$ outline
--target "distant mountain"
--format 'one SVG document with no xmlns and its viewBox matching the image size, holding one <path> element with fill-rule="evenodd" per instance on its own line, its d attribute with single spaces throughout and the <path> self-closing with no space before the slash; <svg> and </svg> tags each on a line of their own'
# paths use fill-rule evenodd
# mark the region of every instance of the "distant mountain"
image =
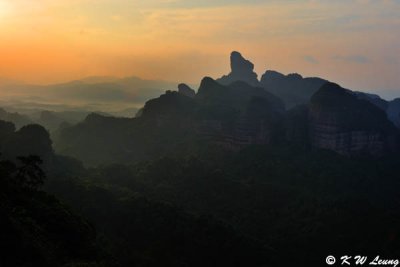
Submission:
<svg viewBox="0 0 400 267">
<path fill-rule="evenodd" d="M 171 90 L 175 88 L 178 83 L 154 80 L 146 80 L 135 77 L 118 78 L 108 77 L 90 77 L 80 80 L 57 84 L 45 85 L 33 85 L 13 83 L 8 83 L 0 84 L 2 100 L 14 109 L 24 110 L 29 109 L 41 109 L 57 111 L 70 110 L 102 111 L 107 112 L 119 112 L 131 108 L 137 108 L 143 105 L 146 100 L 156 97 L 166 90 Z"/>
<path fill-rule="evenodd" d="M 19 84 L 22 84 L 22 82 L 16 80 L 3 77 L 0 76 L 0 88 L 4 87 L 2 86 L 7 86 Z"/>
<path fill-rule="evenodd" d="M 21 127 L 29 124 L 33 122 L 32 121 L 28 116 L 20 114 L 16 112 L 8 112 L 2 108 L 0 108 L 0 120 L 6 121 L 8 122 L 12 122 L 18 129 L 21 128 Z"/>
<path fill-rule="evenodd" d="M 214 81 L 212 78 L 206 77 L 202 80 L 197 94 L 195 98 L 207 105 L 215 105 L 228 106 L 240 109 L 243 109 L 252 97 L 262 97 L 268 100 L 273 107 L 283 112 L 284 108 L 284 105 L 281 100 L 277 97 L 267 92 L 260 87 L 255 87 L 250 85 L 245 82 L 241 81 L 237 81 L 232 83 L 228 86 L 224 86 L 219 84 L 218 80 Z"/>
<path fill-rule="evenodd" d="M 254 71 L 254 64 L 247 60 L 239 52 L 233 51 L 230 57 L 231 73 L 220 78 L 216 81 L 223 85 L 229 85 L 234 82 L 241 81 L 248 83 L 250 85 L 258 87 L 262 87 L 266 90 L 282 99 L 288 109 L 297 105 L 305 104 L 309 103 L 311 97 L 327 80 L 319 78 L 304 78 L 298 74 L 293 74 L 285 75 L 275 71 L 267 70 L 262 76 L 260 82 L 257 78 L 257 75 Z"/>
<path fill-rule="evenodd" d="M 55 148 L 60 153 L 77 158 L 90 165 L 111 162 L 128 162 L 159 157 L 163 155 L 192 153 L 208 145 L 217 145 L 229 150 L 238 150 L 250 145 L 278 145 L 290 144 L 309 149 L 328 149 L 347 156 L 371 155 L 375 157 L 398 151 L 399 132 L 393 124 L 397 111 L 396 101 L 391 106 L 392 122 L 388 120 L 387 110 L 390 105 L 375 95 L 354 92 L 319 78 L 304 78 L 298 74 L 290 74 L 286 76 L 277 72 L 267 71 L 258 86 L 253 86 L 240 79 L 252 77 L 253 65 L 234 51 L 231 57 L 233 69 L 230 75 L 216 80 L 206 77 L 202 80 L 197 93 L 187 85 L 180 84 L 177 91 L 168 90 L 159 97 L 147 101 L 136 117 L 131 119 L 121 119 L 98 115 L 90 115 L 81 123 L 61 129 L 55 138 Z M 284 102 L 290 106 L 286 111 Z"/>
<path fill-rule="evenodd" d="M 1 120 L 13 123 L 17 129 L 30 124 L 37 124 L 41 125 L 45 128 L 50 132 L 57 130 L 60 126 L 65 125 L 70 125 L 78 123 L 82 121 L 92 112 L 86 111 L 57 111 L 41 110 L 23 111 L 30 115 L 22 114 L 15 112 L 10 112 L 0 107 L 0 120 Z M 116 114 L 122 117 L 132 117 L 136 114 L 137 110 L 136 108 L 132 108 L 121 112 Z M 108 116 L 112 115 L 102 112 L 96 112 Z"/>
<path fill-rule="evenodd" d="M 361 92 L 352 92 L 360 99 L 362 99 L 372 103 L 373 104 L 381 109 L 386 111 L 389 105 L 387 101 L 381 98 L 379 95 L 367 93 Z"/>
<path fill-rule="evenodd" d="M 263 75 L 260 82 L 262 86 L 268 91 L 279 97 L 284 101 L 287 108 L 289 109 L 295 106 L 309 103 L 311 97 L 321 86 L 328 81 L 320 78 L 304 78 L 298 74 L 294 74 L 284 75 L 278 72 L 274 71 L 266 71 Z"/>
<path fill-rule="evenodd" d="M 308 149 L 329 149 L 346 156 L 357 156 L 363 154 L 373 156 L 382 156 L 389 152 L 396 151 L 399 131 L 395 127 L 398 111 L 397 101 L 388 103 L 377 96 L 348 90 L 319 78 L 304 78 L 298 74 L 284 75 L 274 71 L 267 71 L 259 83 L 252 63 L 244 58 L 237 52 L 231 52 L 231 73 L 217 80 L 207 77 L 203 78 L 197 92 L 185 84 L 178 84 L 178 91 L 168 90 L 159 96 L 146 101 L 135 117 L 125 118 L 117 118 L 104 114 L 91 114 L 75 125 L 65 124 L 54 135 L 55 148 L 58 153 L 74 157 L 90 165 L 114 162 L 130 162 L 155 158 L 165 155 L 184 155 L 193 153 L 209 145 L 216 145 L 229 150 L 239 150 L 250 145 L 271 145 L 278 146 L 288 144 L 299 146 Z M 91 94 L 102 92 L 110 94 L 107 88 L 112 87 L 116 90 L 125 90 L 127 85 L 142 86 L 147 82 L 135 77 L 112 80 L 112 84 L 104 84 L 104 88 L 82 81 L 61 85 L 57 88 L 67 96 L 79 92 L 80 96 L 90 99 Z M 61 114 L 43 113 L 41 118 L 47 120 L 47 124 L 61 125 Z M 89 78 L 90 82 L 109 81 L 105 78 Z M 75 86 L 75 93 L 68 92 L 70 86 Z M 116 98 L 112 101 L 118 102 L 119 97 L 111 91 Z M 108 98 L 99 94 L 98 98 Z"/>
<path fill-rule="evenodd" d="M 44 110 L 39 112 L 39 113 L 31 116 L 35 119 L 35 122 L 45 127 L 48 131 L 52 132 L 58 130 L 61 126 L 76 124 L 84 120 L 86 116 L 90 114 L 90 112 L 80 111 L 58 111 L 60 112 Z"/>
<path fill-rule="evenodd" d="M 196 91 L 191 88 L 187 85 L 182 83 L 178 85 L 178 92 L 189 97 L 195 97 Z"/>
<path fill-rule="evenodd" d="M 90 76 L 81 79 L 78 81 L 81 81 L 85 83 L 91 84 L 108 83 L 118 82 L 119 78 L 111 76 Z"/>
<path fill-rule="evenodd" d="M 129 119 L 114 118 L 91 114 L 82 123 L 62 129 L 55 138 L 55 147 L 57 151 L 63 154 L 75 157 L 89 164 L 97 164 L 102 162 L 117 161 L 124 162 L 155 157 L 168 153 L 186 153 L 190 150 L 201 148 L 204 143 L 217 143 L 230 148 L 239 148 L 245 145 L 260 143 L 268 143 L 280 136 L 277 130 L 284 112 L 284 106 L 281 100 L 259 87 L 253 87 L 243 82 L 237 82 L 225 87 L 207 76 L 202 81 L 198 91 L 194 98 L 175 91 L 169 91 L 157 98 L 147 101 L 137 118 Z"/>
<path fill-rule="evenodd" d="M 128 103 L 132 105 L 136 104 L 141 104 L 143 100 L 159 95 L 162 91 L 175 88 L 177 84 L 158 81 L 144 80 L 134 77 L 130 77 L 107 82 L 93 82 L 77 81 L 61 84 L 51 85 L 43 87 L 36 87 L 38 91 L 45 90 L 49 96 L 58 97 L 62 99 L 80 101 L 84 103 Z"/>
<path fill-rule="evenodd" d="M 196 109 L 197 104 L 193 98 L 189 97 L 185 94 L 174 91 L 166 91 L 166 93 L 157 98 L 147 101 L 144 106 L 142 112 L 141 117 L 147 119 L 156 119 L 160 121 L 174 119 L 184 117 L 188 117 L 192 116 Z"/>
<path fill-rule="evenodd" d="M 366 100 L 367 101 L 373 104 L 381 109 L 386 112 L 388 119 L 393 122 L 393 123 L 396 127 L 400 128 L 400 99 L 398 98 L 391 101 L 387 101 L 383 99 L 379 96 L 375 94 L 370 94 L 362 92 L 355 92 L 355 95 L 360 99 Z"/>
<path fill-rule="evenodd" d="M 254 65 L 248 60 L 242 57 L 242 55 L 238 52 L 232 52 L 231 57 L 231 73 L 217 80 L 220 84 L 229 85 L 237 81 L 242 81 L 255 86 L 262 87 L 267 91 L 280 98 L 284 103 L 287 109 L 290 109 L 296 106 L 309 104 L 312 96 L 315 93 L 328 81 L 324 79 L 316 77 L 310 77 L 304 78 L 299 74 L 296 73 L 285 75 L 276 71 L 268 70 L 263 74 L 260 81 L 257 80 L 257 75 L 254 71 Z M 398 105 L 396 100 L 391 102 L 383 99 L 379 96 L 375 94 L 370 94 L 362 92 L 354 92 L 348 90 L 359 98 L 370 102 L 386 112 L 388 117 L 396 126 L 400 128 L 400 112 L 397 107 Z"/>
</svg>

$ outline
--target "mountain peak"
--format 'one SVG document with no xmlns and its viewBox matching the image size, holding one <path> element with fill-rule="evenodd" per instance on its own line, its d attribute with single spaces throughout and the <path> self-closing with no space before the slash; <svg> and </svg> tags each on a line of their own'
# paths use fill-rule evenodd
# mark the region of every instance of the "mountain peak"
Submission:
<svg viewBox="0 0 400 267">
<path fill-rule="evenodd" d="M 186 96 L 191 97 L 193 98 L 195 95 L 195 90 L 194 90 L 187 85 L 183 83 L 182 83 L 178 85 L 178 92 Z"/>
<path fill-rule="evenodd" d="M 210 77 L 207 76 L 203 78 L 200 84 L 199 91 L 200 89 L 201 88 L 207 87 L 211 86 L 214 86 L 216 82 L 215 80 Z"/>
<path fill-rule="evenodd" d="M 238 51 L 233 51 L 230 56 L 230 62 L 231 70 L 230 74 L 224 76 L 217 80 L 220 83 L 224 85 L 228 85 L 236 81 L 243 81 L 251 85 L 256 86 L 260 83 L 257 78 L 257 74 L 254 71 L 254 64 L 248 60 L 243 57 Z"/>
<path fill-rule="evenodd" d="M 246 73 L 244 74 L 253 73 L 254 68 L 254 64 L 248 60 L 243 57 L 239 52 L 235 51 L 233 51 L 230 57 L 231 73 L 237 74 L 241 74 Z"/>
</svg>

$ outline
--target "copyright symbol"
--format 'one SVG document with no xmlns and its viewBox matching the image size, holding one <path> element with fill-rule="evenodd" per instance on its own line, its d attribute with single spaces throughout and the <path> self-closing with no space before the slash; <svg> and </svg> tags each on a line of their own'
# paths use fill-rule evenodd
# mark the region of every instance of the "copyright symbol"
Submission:
<svg viewBox="0 0 400 267">
<path fill-rule="evenodd" d="M 326 259 L 326 263 L 329 265 L 334 265 L 336 262 L 336 258 L 333 256 L 328 256 Z"/>
</svg>

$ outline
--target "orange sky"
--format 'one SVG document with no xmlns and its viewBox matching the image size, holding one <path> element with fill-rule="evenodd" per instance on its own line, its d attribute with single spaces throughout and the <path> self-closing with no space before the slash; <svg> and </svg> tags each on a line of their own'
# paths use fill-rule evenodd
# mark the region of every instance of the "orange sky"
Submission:
<svg viewBox="0 0 400 267">
<path fill-rule="evenodd" d="M 256 70 L 260 75 L 267 69 L 274 69 L 285 73 L 297 71 L 306 76 L 320 76 L 337 82 L 352 89 L 371 91 L 387 90 L 400 94 L 400 51 L 400 0 L 301 0 L 297 1 L 289 0 L 216 1 L 206 0 L 143 0 L 0 0 L 0 76 L 35 83 L 50 83 L 94 75 L 136 76 L 194 83 L 206 75 L 217 77 L 229 71 L 229 53 L 233 50 L 239 50 L 256 65 Z"/>
</svg>

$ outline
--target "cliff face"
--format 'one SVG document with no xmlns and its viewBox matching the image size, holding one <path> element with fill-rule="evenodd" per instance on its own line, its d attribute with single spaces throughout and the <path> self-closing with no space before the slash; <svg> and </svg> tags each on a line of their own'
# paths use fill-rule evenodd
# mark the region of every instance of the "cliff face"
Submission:
<svg viewBox="0 0 400 267">
<path fill-rule="evenodd" d="M 256 144 L 267 144 L 276 139 L 284 111 L 284 105 L 280 99 L 258 87 L 254 87 L 242 81 L 238 81 L 233 83 L 228 86 L 224 86 L 215 81 L 210 78 L 204 78 L 196 96 L 196 99 L 201 107 L 198 115 L 199 131 L 202 136 L 227 148 L 236 149 L 247 145 Z"/>
<path fill-rule="evenodd" d="M 312 147 L 332 150 L 343 155 L 351 156 L 356 155 L 370 155 L 379 156 L 385 153 L 396 149 L 396 140 L 398 137 L 398 132 L 393 125 L 387 118 L 385 112 L 369 102 L 358 98 L 351 93 L 337 85 L 332 83 L 327 83 L 312 97 L 309 112 L 309 118 L 310 138 Z"/>
<path fill-rule="evenodd" d="M 313 147 L 331 150 L 343 155 L 350 155 L 366 153 L 372 155 L 381 155 L 384 153 L 386 144 L 386 136 L 377 130 L 373 131 L 361 130 L 351 130 L 343 128 L 340 119 L 336 116 L 334 112 L 328 112 L 311 110 L 310 117 L 311 139 L 312 145 Z"/>
<path fill-rule="evenodd" d="M 391 101 L 387 101 L 379 97 L 378 95 L 365 93 L 361 92 L 354 92 L 354 93 L 359 99 L 363 99 L 373 104 L 386 112 L 387 116 L 388 119 L 398 128 L 400 128 L 400 98 L 395 99 Z"/>
<path fill-rule="evenodd" d="M 389 120 L 391 120 L 399 129 L 400 127 L 400 98 L 398 98 L 388 103 L 387 113 Z"/>
<path fill-rule="evenodd" d="M 287 111 L 285 115 L 285 136 L 287 141 L 294 145 L 298 147 L 307 148 L 307 150 L 310 146 L 310 137 L 308 123 L 309 114 L 309 110 L 308 105 L 301 105 L 293 108 Z"/>
<path fill-rule="evenodd" d="M 356 92 L 358 91 L 352 93 L 357 96 L 357 98 L 365 100 L 373 104 L 381 109 L 385 111 L 387 110 L 389 105 L 388 101 L 387 101 L 383 99 L 379 96 L 375 94 L 366 93 L 362 92 Z"/>
</svg>

